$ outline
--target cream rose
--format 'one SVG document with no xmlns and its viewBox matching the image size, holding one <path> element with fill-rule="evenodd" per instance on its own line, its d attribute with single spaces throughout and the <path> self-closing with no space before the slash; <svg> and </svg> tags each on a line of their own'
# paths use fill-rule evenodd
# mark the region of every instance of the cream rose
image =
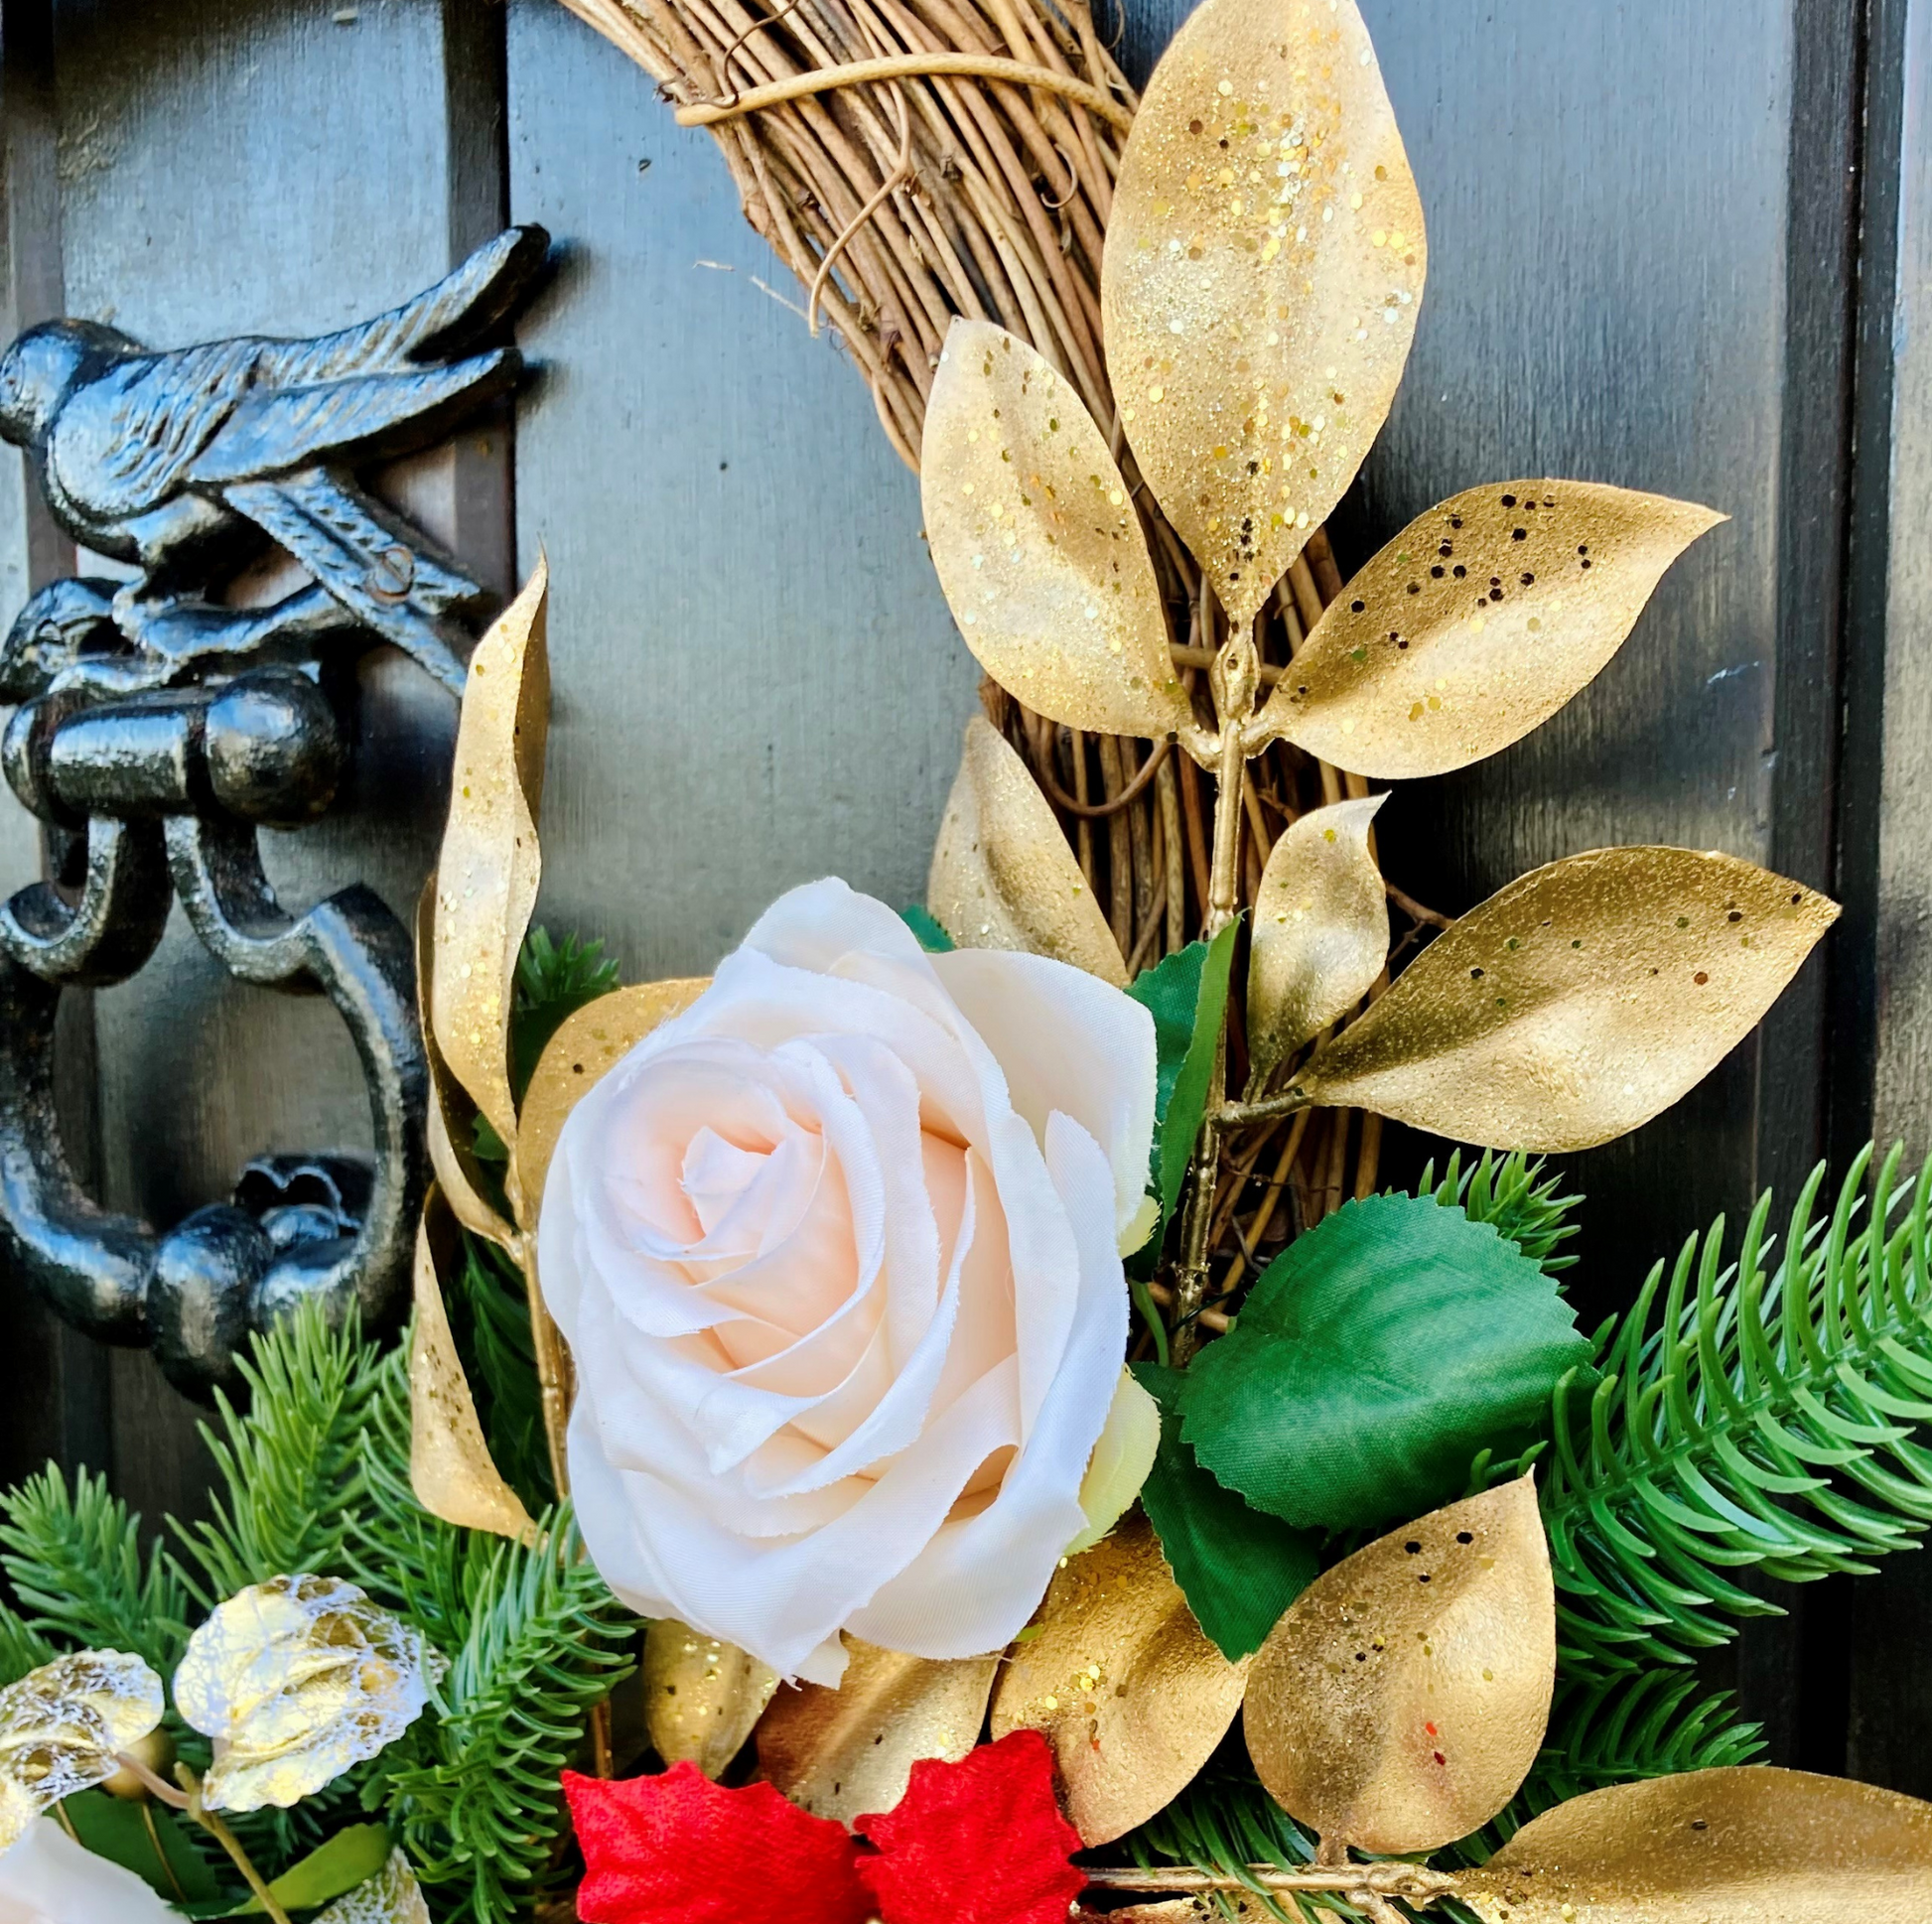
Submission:
<svg viewBox="0 0 1932 1924">
<path fill-rule="evenodd" d="M 1078 1492 L 1121 1374 L 1129 1308 L 1118 1244 L 1143 1225 L 1155 1094 L 1155 1037 L 1149 1014 L 1123 993 L 1071 967 L 1031 955 L 979 950 L 927 956 L 896 913 L 834 880 L 794 890 L 767 911 L 690 1009 L 643 1039 L 576 1108 L 562 1132 L 542 1199 L 538 1255 L 543 1293 L 574 1353 L 579 1387 L 568 1440 L 573 1491 L 589 1552 L 616 1592 L 644 1615 L 674 1617 L 746 1649 L 784 1675 L 835 1683 L 845 1663 L 839 1631 L 907 1653 L 948 1658 L 998 1650 L 1024 1626 L 1083 1518 Z"/>
<path fill-rule="evenodd" d="M 41 1817 L 30 1824 L 24 1836 L 0 1858 L 0 1924 L 180 1924 L 180 1917 L 134 1873 L 88 1851 L 72 1840 L 53 1817 Z"/>
</svg>

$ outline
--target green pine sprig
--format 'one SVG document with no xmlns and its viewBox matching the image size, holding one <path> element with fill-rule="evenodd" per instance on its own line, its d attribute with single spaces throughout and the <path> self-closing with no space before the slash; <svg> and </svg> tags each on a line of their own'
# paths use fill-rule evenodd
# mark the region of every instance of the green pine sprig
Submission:
<svg viewBox="0 0 1932 1924">
<path fill-rule="evenodd" d="M 1442 1205 L 1461 1207 L 1471 1220 L 1487 1223 L 1553 1274 L 1574 1267 L 1578 1257 L 1561 1252 L 1561 1246 L 1580 1232 L 1571 1217 L 1582 1197 L 1563 1193 L 1561 1175 L 1544 1175 L 1545 1164 L 1516 1151 L 1502 1157 L 1487 1149 L 1465 1167 L 1460 1148 L 1451 1152 L 1439 1179 L 1433 1158 L 1425 1167 L 1414 1193 L 1433 1196 Z"/>
</svg>

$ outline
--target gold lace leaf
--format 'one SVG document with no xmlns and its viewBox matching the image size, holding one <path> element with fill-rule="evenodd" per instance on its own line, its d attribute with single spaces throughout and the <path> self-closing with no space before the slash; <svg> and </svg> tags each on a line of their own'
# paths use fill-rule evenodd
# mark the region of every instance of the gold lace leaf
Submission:
<svg viewBox="0 0 1932 1924">
<path fill-rule="evenodd" d="M 959 1762 L 977 1743 L 1000 1657 L 946 1660 L 927 1659 L 882 1649 L 846 1635 L 847 1669 L 837 1689 L 809 1684 L 780 1686 L 758 1724 L 759 1757 L 763 1775 L 791 1801 L 815 1815 L 850 1824 L 860 1816 L 891 1811 L 904 1794 L 913 1764 L 928 1757 Z"/>
<path fill-rule="evenodd" d="M 1665 571 L 1690 544 L 1726 516 L 1692 503 L 1596 483 L 1542 480 L 1468 489 L 1428 511 L 1378 553 L 1329 606 L 1265 706 L 1263 724 L 1314 756 L 1363 774 L 1390 779 L 1436 775 L 1493 755 L 1539 726 L 1596 676 L 1623 642 Z"/>
<path fill-rule="evenodd" d="M 1386 417 L 1408 357 L 1427 266 L 1421 205 L 1368 33 L 1353 0 L 1207 0 L 1185 20 L 1154 72 L 1124 151 L 1102 267 L 1106 355 L 1127 438 L 1164 510 L 1202 565 L 1239 632 L 1348 487 Z"/>
<path fill-rule="evenodd" d="M 1159 1405 L 1128 1368 L 1123 1367 L 1103 1430 L 1093 1451 L 1079 1491 L 1079 1501 L 1087 1520 L 1086 1526 L 1066 1549 L 1065 1556 L 1077 1556 L 1105 1538 L 1138 1498 L 1158 1454 L 1161 1425 Z"/>
<path fill-rule="evenodd" d="M 1575 855 L 1522 877 L 1440 935 L 1363 1016 L 1320 1049 L 1295 1084 L 1318 1104 L 1363 1108 L 1466 1143 L 1538 1153 L 1587 1149 L 1633 1130 L 1681 1098 L 1757 1024 L 1840 910 L 1829 898 L 1735 857 L 1661 847 L 1630 847 Z"/>
<path fill-rule="evenodd" d="M 684 1012 L 711 985 L 708 978 L 666 980 L 619 989 L 577 1010 L 558 1028 L 543 1051 L 524 1095 L 518 1138 L 512 1154 L 520 1220 L 526 1230 L 534 1230 L 557 1139 L 570 1112 L 601 1078 L 660 1024 Z"/>
<path fill-rule="evenodd" d="M 1249 1660 L 1232 1665 L 1201 1631 L 1171 1573 L 1146 1515 L 1136 1511 L 1105 1539 L 1058 1570 L 1039 1612 L 1011 1653 L 994 1698 L 991 1729 L 995 1740 L 1020 1727 L 1042 1730 L 1054 1749 L 1068 1818 L 1089 1847 L 1111 1842 L 1164 1808 L 1194 1777 L 1227 1731 L 1240 1705 Z"/>
<path fill-rule="evenodd" d="M 1475 1831 L 1509 1802 L 1534 1762 L 1545 1732 L 1556 1671 L 1555 1590 L 1532 1477 L 1527 1476 L 1417 1519 L 1329 1569 L 1296 1599 L 1253 1660 L 1244 1711 L 1246 1744 L 1264 1787 L 1289 1813 L 1323 1839 L 1381 1855 L 1429 1851 Z"/>
<path fill-rule="evenodd" d="M 645 1634 L 642 1669 L 646 1728 L 653 1746 L 667 1766 L 689 1760 L 714 1780 L 742 1750 L 778 1684 L 776 1673 L 742 1650 L 669 1618 L 652 1620 Z"/>
<path fill-rule="evenodd" d="M 1932 1805 L 1874 1786 L 1772 1767 L 1715 1768 L 1606 1788 L 1566 1802 L 1529 1823 L 1481 1868 L 1458 1877 L 1461 1897 L 1486 1924 L 1813 1924 L 1828 1918 L 1858 1919 L 1860 1924 L 1921 1924 L 1932 1915 Z"/>
<path fill-rule="evenodd" d="M 536 1529 L 522 1501 L 502 1478 L 491 1457 L 449 1320 L 438 1275 L 462 1259 L 441 1194 L 432 1186 L 418 1229 L 414 1270 L 414 1309 L 409 1364 L 411 1403 L 410 1482 L 418 1502 L 434 1516 L 463 1528 L 484 1530 L 515 1541 L 530 1541 Z"/>
<path fill-rule="evenodd" d="M 437 870 L 428 1025 L 445 1064 L 506 1146 L 516 1139 L 516 1110 L 510 1082 L 508 1037 L 516 962 L 535 902 L 542 866 L 536 825 L 541 801 L 548 705 L 546 636 L 547 565 L 541 560 L 525 588 L 480 641 L 471 659 L 455 751 L 450 811 Z"/>
<path fill-rule="evenodd" d="M 393 1850 L 381 1870 L 334 1902 L 315 1919 L 314 1924 L 432 1924 L 427 1902 L 409 1860 L 400 1850 Z"/>
<path fill-rule="evenodd" d="M 1034 349 L 991 323 L 954 319 L 928 400 L 922 439 L 921 487 L 926 531 L 939 580 L 970 650 L 990 675 L 1034 711 L 1078 729 L 1151 738 L 1191 729 L 1191 710 L 1173 666 L 1160 593 L 1137 511 L 1110 451 L 1073 386 Z"/>
<path fill-rule="evenodd" d="M 1109 924 L 1095 900 L 1056 817 L 1018 754 L 982 715 L 967 723 L 960 765 L 939 830 L 927 880 L 927 909 L 959 946 L 1023 951 L 1069 963 L 1123 989 L 1128 985 L 1127 967 Z"/>
<path fill-rule="evenodd" d="M 0 1691 L 0 1853 L 11 1849 L 40 1815 L 62 1799 L 104 1782 L 121 1770 L 116 1753 L 137 1747 L 161 1722 L 165 1706 L 162 1681 L 139 1657 L 110 1650 L 88 1650 L 61 1656 Z"/>
<path fill-rule="evenodd" d="M 1247 1031 L 1253 1074 L 1264 1081 L 1276 1065 L 1348 1011 L 1366 995 L 1387 962 L 1389 926 L 1385 887 L 1369 845 L 1370 824 L 1386 796 L 1343 801 L 1310 811 L 1293 822 L 1275 844 L 1263 871 L 1254 913 L 1247 1002 Z"/>
<path fill-rule="evenodd" d="M 247 1812 L 268 1805 L 287 1808 L 324 1787 L 351 1765 L 375 1755 L 416 1719 L 429 1700 L 425 1648 L 419 1633 L 376 1607 L 358 1587 L 339 1579 L 299 1574 L 245 1588 L 219 1605 L 193 1636 L 174 1680 L 175 1704 L 188 1722 L 214 1740 L 214 1760 L 203 1783 L 208 1808 Z"/>
</svg>

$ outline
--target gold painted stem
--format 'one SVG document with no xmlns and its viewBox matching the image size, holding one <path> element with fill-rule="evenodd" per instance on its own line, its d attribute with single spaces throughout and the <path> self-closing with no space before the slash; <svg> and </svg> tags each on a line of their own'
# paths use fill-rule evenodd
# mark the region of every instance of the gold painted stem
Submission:
<svg viewBox="0 0 1932 1924">
<path fill-rule="evenodd" d="M 1348 1896 L 1398 1897 L 1422 1907 L 1458 1893 L 1455 1877 L 1411 1864 L 1386 1862 L 1371 1864 L 1342 1864 L 1286 1871 L 1272 1865 L 1251 1865 L 1245 1877 L 1182 1869 L 1089 1868 L 1089 1888 L 1175 1895 L 1262 1890 L 1268 1892 L 1332 1892 Z"/>
<path fill-rule="evenodd" d="M 1243 1127 L 1297 1113 L 1311 1106 L 1312 1098 L 1298 1085 L 1280 1095 L 1251 1103 L 1222 1103 L 1212 1112 L 1214 1121 L 1222 1128 Z"/>
<path fill-rule="evenodd" d="M 187 1815 L 219 1843 L 244 1879 L 262 1910 L 274 1924 L 292 1924 L 288 1914 L 272 1893 L 235 1836 L 220 1818 L 207 1808 L 203 1800 L 201 1782 L 186 1764 L 176 1764 L 176 1775 L 187 1795 Z"/>
</svg>

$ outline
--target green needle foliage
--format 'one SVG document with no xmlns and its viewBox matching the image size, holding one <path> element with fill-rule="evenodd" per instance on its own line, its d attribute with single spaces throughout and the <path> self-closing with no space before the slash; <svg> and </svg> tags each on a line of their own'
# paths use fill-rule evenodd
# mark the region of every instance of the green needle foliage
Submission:
<svg viewBox="0 0 1932 1924">
<path fill-rule="evenodd" d="M 1635 1306 L 1598 1339 L 1599 1381 L 1574 1375 L 1558 1386 L 1541 1493 L 1559 1595 L 1559 1641 L 1566 1674 L 1579 1679 L 1658 1664 L 1689 1665 L 1697 1651 L 1728 1641 L 1740 1616 L 1777 1613 L 1777 1606 L 1735 1580 L 1748 1571 L 1793 1582 L 1871 1569 L 1870 1558 L 1917 1543 L 1932 1515 L 1932 1454 L 1913 1434 L 1932 1418 L 1932 1164 L 1908 1187 L 1898 1184 L 1895 1148 L 1863 1200 L 1869 1149 L 1854 1165 L 1828 1223 L 1813 1220 L 1824 1168 L 1805 1184 L 1775 1265 L 1766 1232 L 1771 1198 L 1762 1198 L 1746 1226 L 1735 1264 L 1725 1264 L 1723 1219 L 1650 1274 Z"/>
<path fill-rule="evenodd" d="M 1501 1158 L 1488 1149 L 1464 1168 L 1461 1149 L 1451 1152 L 1439 1180 L 1433 1158 L 1426 1166 L 1414 1193 L 1434 1197 L 1439 1204 L 1460 1207 L 1471 1220 L 1489 1224 L 1552 1275 L 1575 1266 L 1577 1256 L 1560 1253 L 1562 1244 L 1578 1234 L 1578 1225 L 1569 1219 L 1581 1196 L 1560 1194 L 1562 1177 L 1544 1174 L 1545 1164 L 1517 1151 Z"/>
<path fill-rule="evenodd" d="M 521 1274 L 504 1251 L 464 1231 L 464 1259 L 446 1303 L 465 1373 L 473 1389 L 492 1461 L 533 1514 L 554 1499 L 535 1359 L 527 1289 Z"/>
<path fill-rule="evenodd" d="M 550 1038 L 573 1013 L 619 987 L 617 964 L 605 958 L 602 940 L 586 942 L 570 933 L 559 943 L 554 942 L 544 926 L 530 929 L 518 958 L 512 1014 L 511 1036 L 516 1095 L 519 1101 Z"/>
</svg>

